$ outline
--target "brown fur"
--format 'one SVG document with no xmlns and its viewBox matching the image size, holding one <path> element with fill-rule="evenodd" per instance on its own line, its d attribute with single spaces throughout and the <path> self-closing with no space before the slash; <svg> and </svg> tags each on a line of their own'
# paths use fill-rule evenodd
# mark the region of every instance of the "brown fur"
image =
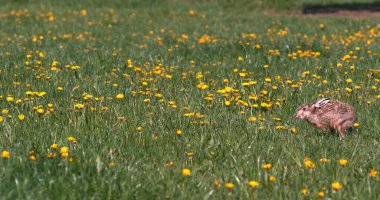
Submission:
<svg viewBox="0 0 380 200">
<path fill-rule="evenodd" d="M 343 139 L 345 136 L 346 129 L 352 128 L 356 120 L 356 115 L 353 107 L 346 103 L 336 100 L 331 100 L 327 98 L 323 98 L 311 103 L 300 106 L 297 110 L 296 115 L 296 119 L 305 119 L 311 124 L 323 130 L 338 131 L 341 139 Z"/>
</svg>

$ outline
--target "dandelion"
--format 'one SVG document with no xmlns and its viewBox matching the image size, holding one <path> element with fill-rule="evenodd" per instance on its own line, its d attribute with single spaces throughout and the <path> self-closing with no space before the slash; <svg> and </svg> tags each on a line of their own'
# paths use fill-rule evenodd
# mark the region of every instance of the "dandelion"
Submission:
<svg viewBox="0 0 380 200">
<path fill-rule="evenodd" d="M 36 159 L 35 155 L 30 155 L 30 159 L 31 161 L 35 161 Z"/>
<path fill-rule="evenodd" d="M 257 188 L 259 185 L 259 183 L 255 181 L 249 181 L 248 183 L 249 187 L 253 188 Z"/>
<path fill-rule="evenodd" d="M 60 150 L 61 156 L 64 157 L 68 157 L 69 153 L 67 152 L 69 152 L 69 148 L 67 147 L 61 147 Z"/>
<path fill-rule="evenodd" d="M 9 159 L 10 157 L 10 152 L 5 150 L 3 151 L 2 152 L 1 157 L 4 158 Z"/>
<path fill-rule="evenodd" d="M 302 191 L 301 191 L 304 196 L 308 195 L 309 194 L 309 190 L 307 188 L 303 188 Z"/>
<path fill-rule="evenodd" d="M 272 168 L 272 164 L 268 163 L 269 164 L 264 164 L 263 167 L 263 169 L 268 170 Z"/>
<path fill-rule="evenodd" d="M 358 123 L 354 123 L 354 128 L 358 128 L 360 124 Z"/>
<path fill-rule="evenodd" d="M 295 130 L 297 129 L 293 127 L 289 129 L 291 133 L 295 134 L 297 131 Z"/>
<path fill-rule="evenodd" d="M 322 158 L 318 161 L 321 163 L 326 163 L 330 162 L 330 160 L 326 158 Z"/>
<path fill-rule="evenodd" d="M 68 141 L 74 143 L 76 143 L 77 142 L 75 138 L 70 136 L 70 137 L 67 138 Z"/>
<path fill-rule="evenodd" d="M 18 117 L 18 119 L 22 121 L 23 120 L 25 119 L 25 115 L 23 114 L 19 114 Z"/>
<path fill-rule="evenodd" d="M 116 97 L 116 99 L 120 100 L 124 98 L 124 95 L 122 94 L 117 94 Z"/>
<path fill-rule="evenodd" d="M 344 167 L 345 166 L 347 165 L 348 161 L 344 159 L 342 159 L 338 161 L 339 165 Z"/>
<path fill-rule="evenodd" d="M 229 106 L 231 103 L 231 102 L 226 100 L 224 103 L 225 103 L 225 106 Z"/>
<path fill-rule="evenodd" d="M 177 135 L 181 135 L 182 134 L 182 130 L 178 129 L 177 128 L 176 133 Z"/>
<path fill-rule="evenodd" d="M 338 182 L 333 182 L 331 185 L 332 189 L 334 189 L 336 191 L 340 190 L 341 188 L 342 190 L 342 185 Z"/>
<path fill-rule="evenodd" d="M 0 124 L 3 120 L 3 116 L 0 116 Z"/>
<path fill-rule="evenodd" d="M 325 196 L 323 191 L 321 191 L 317 193 L 318 197 L 323 198 Z"/>
<path fill-rule="evenodd" d="M 315 168 L 315 164 L 308 158 L 305 158 L 304 161 L 304 166 L 310 169 L 314 169 Z"/>
<path fill-rule="evenodd" d="M 369 175 L 371 177 L 376 177 L 377 175 L 377 171 L 375 169 L 371 169 Z"/>
<path fill-rule="evenodd" d="M 271 182 L 275 182 L 276 181 L 276 177 L 272 175 L 270 176 L 269 177 L 269 181 Z"/>
<path fill-rule="evenodd" d="M 228 189 L 233 189 L 234 188 L 234 184 L 229 182 L 225 184 L 225 187 Z"/>
<path fill-rule="evenodd" d="M 137 126 L 136 131 L 141 132 L 142 131 L 142 127 L 138 127 Z"/>
<path fill-rule="evenodd" d="M 257 118 L 253 116 L 252 116 L 247 119 L 249 122 L 253 122 L 257 120 Z"/>
<path fill-rule="evenodd" d="M 186 177 L 191 175 L 191 170 L 186 168 L 182 170 L 182 175 Z"/>
<path fill-rule="evenodd" d="M 57 149 L 58 148 L 58 144 L 55 143 L 51 145 L 50 148 L 53 149 Z"/>
<path fill-rule="evenodd" d="M 84 108 L 84 104 L 76 104 L 73 106 L 77 109 L 83 109 Z"/>
<path fill-rule="evenodd" d="M 39 108 L 35 111 L 39 114 L 44 114 L 45 111 L 43 110 L 45 109 Z"/>
</svg>

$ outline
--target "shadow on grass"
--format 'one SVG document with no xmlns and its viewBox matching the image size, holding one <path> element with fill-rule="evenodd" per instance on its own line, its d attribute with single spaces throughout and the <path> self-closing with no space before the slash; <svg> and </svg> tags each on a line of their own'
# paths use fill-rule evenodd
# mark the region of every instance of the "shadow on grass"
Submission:
<svg viewBox="0 0 380 200">
<path fill-rule="evenodd" d="M 307 4 L 303 5 L 303 14 L 327 14 L 336 13 L 342 11 L 357 12 L 361 11 L 372 12 L 380 12 L 380 2 L 374 2 L 370 3 L 353 3 L 333 4 L 322 5 L 318 4 Z"/>
</svg>

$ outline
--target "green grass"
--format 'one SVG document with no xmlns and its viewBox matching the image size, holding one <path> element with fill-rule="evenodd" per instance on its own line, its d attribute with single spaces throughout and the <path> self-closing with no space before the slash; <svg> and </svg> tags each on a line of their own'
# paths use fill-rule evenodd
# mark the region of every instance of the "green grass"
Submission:
<svg viewBox="0 0 380 200">
<path fill-rule="evenodd" d="M 266 14 L 270 3 L 215 1 L 143 1 L 11 1 L 0 8 L 0 88 L 2 119 L 0 126 L 0 152 L 9 151 L 9 158 L 0 158 L 0 199 L 249 199 L 318 199 L 318 192 L 324 191 L 325 198 L 340 199 L 378 199 L 380 192 L 379 176 L 369 177 L 370 169 L 380 170 L 379 131 L 380 81 L 378 44 L 380 32 L 377 19 L 324 18 L 320 17 L 308 18 L 285 15 L 274 17 Z M 315 100 L 321 96 L 326 96 L 350 103 L 356 109 L 360 126 L 340 142 L 338 134 L 324 132 L 294 118 L 295 109 L 301 104 Z M 297 8 L 308 1 L 292 1 L 285 5 L 275 2 L 279 11 Z M 306 157 L 315 164 L 315 169 L 309 169 L 303 164 Z M 60 152 L 61 147 L 69 147 L 69 156 L 65 159 Z M 338 191 L 332 190 L 331 184 L 337 181 L 344 187 Z M 249 187 L 248 182 L 253 180 L 260 184 L 255 190 Z M 43 96 L 27 95 L 27 91 L 47 93 Z M 184 168 L 191 169 L 191 175 L 186 177 L 181 174 Z M 224 95 L 219 92 L 228 86 L 234 89 Z M 349 161 L 344 168 L 337 163 L 343 158 Z M 267 171 L 262 168 L 266 162 L 274 166 Z M 225 189 L 225 183 L 234 183 L 234 189 Z M 264 102 L 272 105 L 269 110 L 260 105 Z M 52 69 L 52 61 L 58 61 L 57 70 Z M 66 140 L 70 136 L 76 138 L 76 144 Z M 258 120 L 251 122 L 246 120 L 253 115 Z M 318 162 L 322 158 L 329 158 L 329 163 Z M 256 81 L 256 85 L 242 86 L 251 81 Z M 49 112 L 48 103 L 53 104 L 54 110 Z M 124 99 L 116 99 L 117 94 L 124 94 Z M 78 104 L 84 104 L 83 110 L 74 107 Z M 275 176 L 275 182 L 269 182 L 269 176 Z M 59 145 L 57 149 L 49 148 L 54 143 Z M 21 114 L 25 115 L 24 121 L 17 118 Z M 80 66 L 79 70 L 72 70 L 71 66 Z M 304 196 L 302 189 L 306 189 L 310 192 Z M 37 112 L 38 108 L 44 109 L 42 115 Z M 183 135 L 177 135 L 176 130 L 182 130 Z M 347 60 L 342 60 L 345 55 L 351 55 Z M 167 162 L 173 162 L 174 166 L 167 166 Z M 291 128 L 295 128 L 297 133 L 291 133 Z M 345 88 L 354 89 L 350 94 Z M 200 83 L 209 86 L 202 89 Z M 200 44 L 202 36 L 206 42 Z M 349 77 L 353 83 L 345 82 Z M 56 156 L 48 157 L 49 152 Z"/>
</svg>

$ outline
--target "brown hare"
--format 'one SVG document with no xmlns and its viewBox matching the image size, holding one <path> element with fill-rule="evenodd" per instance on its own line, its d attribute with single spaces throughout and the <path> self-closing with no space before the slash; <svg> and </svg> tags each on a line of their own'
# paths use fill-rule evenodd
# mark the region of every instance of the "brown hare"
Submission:
<svg viewBox="0 0 380 200">
<path fill-rule="evenodd" d="M 323 98 L 314 102 L 300 106 L 297 110 L 296 115 L 296 119 L 305 119 L 311 124 L 323 130 L 328 130 L 333 131 L 335 130 L 339 132 L 340 139 L 344 139 L 345 135 L 346 129 L 351 129 L 356 121 L 356 117 L 355 112 L 353 107 L 346 103 L 336 100 L 332 100 L 329 98 Z"/>
</svg>

